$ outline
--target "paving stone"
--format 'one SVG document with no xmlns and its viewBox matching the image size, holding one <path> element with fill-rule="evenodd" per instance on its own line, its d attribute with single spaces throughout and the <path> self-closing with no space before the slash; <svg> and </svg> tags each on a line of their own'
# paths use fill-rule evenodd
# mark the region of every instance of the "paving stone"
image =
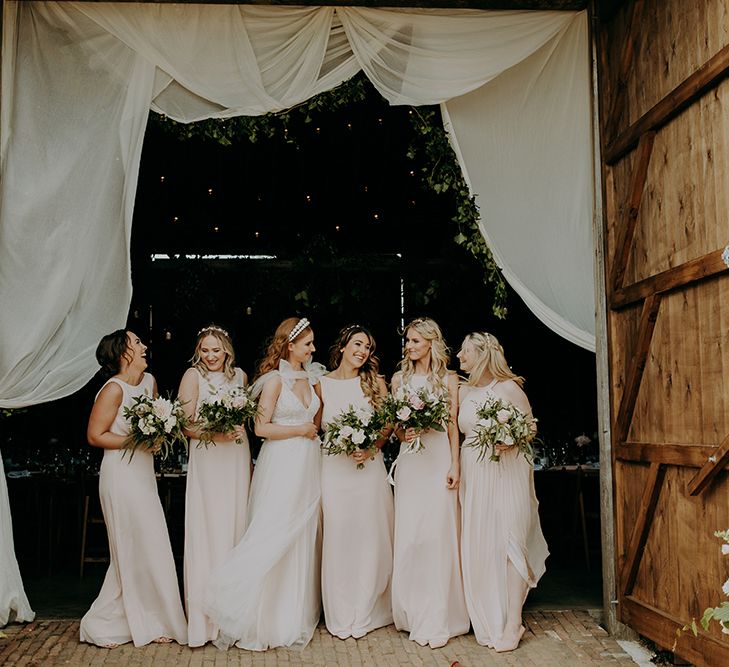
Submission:
<svg viewBox="0 0 729 667">
<path fill-rule="evenodd" d="M 632 660 L 586 610 L 562 611 L 528 611 L 523 615 L 527 630 L 518 650 L 501 655 L 476 643 L 473 633 L 451 640 L 446 647 L 435 650 L 415 644 L 392 626 L 379 629 L 360 639 L 340 640 L 328 634 L 323 624 L 315 632 L 312 642 L 302 651 L 280 649 L 259 653 L 232 649 L 224 653 L 211 645 L 193 649 L 176 645 L 151 644 L 137 649 L 129 644 L 110 651 L 78 642 L 78 620 L 40 619 L 26 625 L 12 625 L 4 629 L 7 636 L 0 639 L 0 665 L 39 667 L 62 665 L 73 667 L 111 667 L 120 666 L 145 667 L 298 667 L 302 665 L 320 667 L 489 667 L 509 666 L 522 667 L 588 667 L 592 665 L 631 664 Z"/>
</svg>

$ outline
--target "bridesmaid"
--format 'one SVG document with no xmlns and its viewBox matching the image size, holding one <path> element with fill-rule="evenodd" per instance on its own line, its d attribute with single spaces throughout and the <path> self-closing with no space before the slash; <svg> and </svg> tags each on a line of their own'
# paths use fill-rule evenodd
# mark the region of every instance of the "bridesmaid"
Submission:
<svg viewBox="0 0 729 667">
<path fill-rule="evenodd" d="M 165 520 L 157 489 L 152 452 L 139 450 L 131 458 L 121 449 L 129 432 L 129 422 L 123 415 L 124 408 L 132 405 L 134 398 L 144 394 L 156 396 L 156 384 L 152 375 L 146 373 L 146 347 L 136 335 L 129 331 L 119 330 L 102 338 L 96 352 L 103 374 L 111 376 L 97 395 L 89 420 L 87 435 L 90 445 L 105 449 L 99 479 L 99 493 L 110 546 L 110 564 L 99 595 L 81 621 L 80 640 L 110 649 L 132 640 L 136 647 L 152 642 L 165 643 L 173 640 L 185 645 L 187 637 L 185 619 L 180 599 L 177 578 Z"/>
<path fill-rule="evenodd" d="M 322 465 L 323 540 L 321 584 L 326 627 L 331 634 L 343 639 L 350 637 L 359 638 L 375 629 L 392 623 L 390 582 L 392 570 L 393 510 L 392 494 L 381 452 L 377 446 L 373 452 L 358 451 L 350 457 L 324 455 Z M 323 428 L 341 412 L 352 406 L 375 410 L 387 391 L 384 379 L 378 373 L 379 363 L 375 355 L 375 341 L 366 328 L 352 324 L 341 331 L 330 353 L 330 367 L 335 369 L 320 380 Z M 386 442 L 384 437 L 376 444 L 380 447 Z M 357 469 L 357 464 L 363 464 L 365 469 Z"/>
<path fill-rule="evenodd" d="M 303 648 L 311 639 L 320 617 L 320 563 L 321 455 L 319 438 L 320 400 L 313 388 L 326 369 L 310 362 L 314 350 L 314 334 L 307 319 L 288 318 L 280 324 L 261 364 L 255 390 L 261 392 L 255 430 L 259 437 L 265 438 L 254 472 L 249 502 L 248 525 L 243 537 L 222 565 L 214 569 L 209 582 L 206 599 L 208 614 L 221 629 L 215 646 L 227 648 L 234 643 L 240 648 L 259 651 L 280 646 Z"/>
<path fill-rule="evenodd" d="M 459 558 L 459 522 L 457 489 L 459 482 L 459 448 L 457 424 L 457 376 L 447 369 L 447 349 L 440 327 L 430 318 L 418 318 L 405 328 L 405 356 L 392 381 L 393 393 L 402 385 L 416 390 L 428 386 L 435 392 L 446 393 L 450 397 L 451 416 L 446 432 L 428 431 L 422 435 L 423 450 L 417 453 L 406 453 L 406 444 L 415 438 L 413 430 L 398 433 L 404 441 L 395 468 L 395 526 L 392 601 L 394 621 L 397 629 L 409 631 L 411 640 L 435 648 L 444 646 L 450 638 L 469 632 L 469 623 L 464 599 Z"/>
<path fill-rule="evenodd" d="M 462 520 L 462 558 L 464 585 L 467 607 L 477 642 L 501 652 L 515 650 L 525 630 L 521 616 L 523 604 L 530 588 L 534 588 L 544 572 L 548 549 L 541 530 L 534 487 L 532 464 L 512 446 L 496 445 L 501 462 L 477 461 L 477 449 L 463 447 L 461 488 Z M 531 414 L 531 407 L 522 389 L 523 379 L 512 373 L 505 359 L 502 347 L 493 335 L 486 333 L 472 333 L 466 337 L 458 354 L 461 369 L 469 374 L 468 382 L 460 390 L 459 427 L 468 440 L 477 421 L 476 410 L 489 397 L 496 397 L 514 405 L 526 413 Z"/>
<path fill-rule="evenodd" d="M 200 646 L 217 638 L 218 629 L 203 612 L 204 596 L 209 575 L 212 569 L 220 564 L 242 537 L 245 528 L 250 476 L 250 450 L 245 430 L 242 426 L 231 433 L 217 433 L 212 436 L 213 444 L 206 446 L 200 443 L 199 434 L 194 427 L 186 430 L 190 440 L 186 493 L 184 577 L 186 606 L 188 623 L 188 642 L 191 647 Z M 184 373 L 179 390 L 179 396 L 186 414 L 192 419 L 196 418 L 199 407 L 213 391 L 245 386 L 247 382 L 246 374 L 235 366 L 235 355 L 229 334 L 222 328 L 211 325 L 198 332 L 191 368 Z"/>
</svg>

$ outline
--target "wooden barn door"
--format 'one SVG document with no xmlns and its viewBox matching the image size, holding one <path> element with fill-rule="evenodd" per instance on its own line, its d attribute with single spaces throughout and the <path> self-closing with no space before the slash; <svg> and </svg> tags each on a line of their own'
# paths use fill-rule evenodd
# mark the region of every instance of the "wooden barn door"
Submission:
<svg viewBox="0 0 729 667">
<path fill-rule="evenodd" d="M 726 599 L 720 587 L 729 576 L 729 556 L 723 556 L 714 531 L 729 528 L 729 480 L 725 471 L 729 457 L 729 77 L 729 0 L 632 0 L 595 4 L 603 168 L 607 312 L 615 518 L 617 619 L 666 648 L 672 648 L 679 627 L 701 617 L 704 609 Z M 678 639 L 674 652 L 697 665 L 729 665 L 729 637 L 714 627 L 695 638 L 689 631 Z"/>
</svg>

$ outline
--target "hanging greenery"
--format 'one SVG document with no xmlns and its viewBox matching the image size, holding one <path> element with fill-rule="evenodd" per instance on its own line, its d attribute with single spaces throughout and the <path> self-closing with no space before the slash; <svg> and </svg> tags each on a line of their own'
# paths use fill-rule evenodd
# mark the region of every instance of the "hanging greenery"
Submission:
<svg viewBox="0 0 729 667">
<path fill-rule="evenodd" d="M 506 287 L 500 271 L 480 231 L 478 206 L 467 185 L 436 107 L 412 107 L 408 113 L 415 136 L 408 149 L 408 158 L 419 158 L 423 164 L 421 171 L 425 186 L 439 194 L 449 193 L 455 200 L 456 214 L 452 219 L 459 228 L 453 242 L 462 246 L 476 258 L 483 270 L 484 283 L 493 290 L 492 312 L 500 318 L 506 317 Z M 360 73 L 332 90 L 316 96 L 290 109 L 261 116 L 240 116 L 228 119 L 208 119 L 186 124 L 177 122 L 165 116 L 152 113 L 152 119 L 165 131 L 181 139 L 197 138 L 214 141 L 226 147 L 246 137 L 252 144 L 260 140 L 277 138 L 289 143 L 298 143 L 293 128 L 301 122 L 310 123 L 316 113 L 337 111 L 365 101 L 371 89 L 371 83 Z"/>
</svg>

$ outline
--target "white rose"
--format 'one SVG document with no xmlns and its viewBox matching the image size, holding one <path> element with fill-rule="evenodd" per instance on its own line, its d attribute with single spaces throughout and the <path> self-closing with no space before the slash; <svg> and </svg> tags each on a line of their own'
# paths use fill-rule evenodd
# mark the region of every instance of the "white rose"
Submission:
<svg viewBox="0 0 729 667">
<path fill-rule="evenodd" d="M 487 429 L 491 428 L 494 424 L 494 420 L 490 418 L 482 418 L 477 422 L 477 426 L 482 427 Z"/>
<path fill-rule="evenodd" d="M 153 412 L 160 420 L 165 421 L 172 414 L 173 408 L 171 401 L 163 398 L 159 398 L 154 401 L 153 408 Z"/>
<path fill-rule="evenodd" d="M 177 420 L 175 416 L 171 416 L 164 422 L 165 428 L 166 433 L 170 433 L 176 424 Z"/>
<path fill-rule="evenodd" d="M 242 394 L 234 398 L 232 403 L 234 408 L 239 409 L 244 408 L 248 403 L 248 399 L 246 395 Z"/>
<path fill-rule="evenodd" d="M 353 428 L 347 425 L 344 425 L 340 430 L 340 437 L 343 438 L 350 438 L 354 432 Z"/>
<path fill-rule="evenodd" d="M 411 416 L 412 412 L 410 408 L 405 406 L 398 410 L 396 414 L 398 419 L 402 422 L 404 422 Z"/>
<path fill-rule="evenodd" d="M 496 418 L 502 424 L 507 422 L 511 416 L 511 414 L 509 410 L 505 409 L 502 409 L 497 412 Z"/>
<path fill-rule="evenodd" d="M 370 425 L 369 424 L 373 415 L 371 410 L 364 408 L 358 409 L 358 417 L 364 426 Z"/>
<path fill-rule="evenodd" d="M 363 443 L 365 439 L 365 433 L 361 430 L 358 429 L 353 432 L 351 439 L 353 443 L 358 445 Z"/>
</svg>

